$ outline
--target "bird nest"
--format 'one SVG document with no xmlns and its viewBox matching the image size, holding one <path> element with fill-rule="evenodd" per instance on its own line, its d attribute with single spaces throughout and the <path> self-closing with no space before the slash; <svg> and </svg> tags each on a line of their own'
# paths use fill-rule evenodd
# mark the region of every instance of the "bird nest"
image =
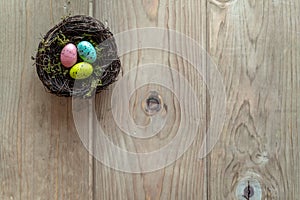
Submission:
<svg viewBox="0 0 300 200">
<path fill-rule="evenodd" d="M 58 24 L 53 27 L 43 38 L 39 44 L 37 53 L 35 59 L 36 70 L 40 80 L 50 93 L 60 96 L 68 97 L 73 96 L 87 98 L 93 96 L 93 94 L 98 93 L 116 80 L 119 73 L 121 64 L 117 52 L 117 47 L 113 35 L 105 25 L 96 19 L 89 16 L 79 15 L 65 18 Z M 60 54 L 65 46 L 70 43 L 76 45 L 82 41 L 89 41 L 95 48 L 97 55 L 96 62 L 92 63 L 93 69 L 93 73 L 87 78 L 80 80 L 73 79 L 70 75 L 70 69 L 63 66 L 60 59 Z M 76 63 L 83 62 L 83 61 L 79 56 Z"/>
</svg>

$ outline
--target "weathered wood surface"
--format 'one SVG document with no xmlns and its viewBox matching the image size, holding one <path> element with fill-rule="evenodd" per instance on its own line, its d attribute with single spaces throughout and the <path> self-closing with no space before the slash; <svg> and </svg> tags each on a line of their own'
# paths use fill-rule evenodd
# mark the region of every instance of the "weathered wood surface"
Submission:
<svg viewBox="0 0 300 200">
<path fill-rule="evenodd" d="M 300 34 L 299 21 L 300 2 L 290 0 L 239 0 L 225 1 L 221 0 L 201 1 L 186 0 L 170 1 L 165 0 L 97 1 L 82 0 L 66 1 L 35 1 L 31 0 L 19 1 L 1 1 L 0 25 L 1 62 L 0 114 L 0 199 L 209 199 L 248 199 L 244 196 L 245 183 L 254 188 L 254 194 L 250 199 L 257 199 L 260 195 L 259 182 L 262 199 L 299 199 L 300 185 L 299 111 L 300 107 Z M 202 78 L 189 63 L 177 55 L 159 50 L 142 50 L 134 51 L 122 56 L 123 75 L 135 68 L 147 63 L 160 63 L 180 72 L 190 83 L 203 107 L 201 126 L 194 142 L 184 155 L 167 167 L 153 172 L 133 174 L 111 169 L 89 155 L 78 136 L 73 120 L 72 111 L 72 100 L 56 97 L 45 92 L 36 74 L 30 58 L 35 52 L 41 35 L 69 12 L 73 14 L 91 14 L 107 24 L 115 34 L 135 28 L 152 27 L 169 28 L 180 32 L 192 38 L 204 47 L 217 65 L 225 83 L 227 98 L 227 116 L 219 141 L 211 153 L 204 159 L 198 159 L 204 131 L 209 124 L 212 115 L 210 107 L 210 95 Z M 113 86 L 96 97 L 96 112 L 100 123 L 109 139 L 119 146 L 130 151 L 147 152 L 156 150 L 169 143 L 175 137 L 181 119 L 186 113 L 181 113 L 179 102 L 171 91 L 162 86 L 150 84 L 136 90 L 129 103 L 130 112 L 137 123 L 143 124 L 149 119 L 142 110 L 141 102 L 146 98 L 150 91 L 156 91 L 161 95 L 166 106 L 165 113 L 168 117 L 165 126 L 158 136 L 148 139 L 135 139 L 125 134 L 115 123 L 112 114 L 111 98 Z M 137 71 L 133 74 L 134 82 L 138 84 L 140 78 L 145 79 L 151 76 L 170 77 L 178 81 L 177 73 L 162 74 L 158 72 L 151 74 L 142 74 Z M 131 38 L 129 45 L 138 42 L 138 38 Z M 194 54 L 193 50 L 185 47 L 188 54 Z M 110 156 L 111 161 L 117 158 Z"/>
<path fill-rule="evenodd" d="M 71 101 L 66 99 L 56 97 L 45 92 L 35 72 L 31 56 L 35 54 L 41 35 L 45 33 L 66 14 L 69 8 L 75 13 L 88 13 L 88 5 L 82 1 L 72 1 L 72 6 L 64 1 L 39 1 L 30 0 L 26 1 L 1 1 L 1 11 L 0 15 L 1 27 L 0 33 L 1 47 L 0 53 L 1 61 L 1 102 L 0 107 L 1 113 L 0 124 L 1 128 L 0 135 L 0 199 L 6 200 L 19 199 L 89 199 L 89 170 L 88 153 L 81 143 L 76 133 L 73 123 L 71 109 Z"/>
<path fill-rule="evenodd" d="M 243 195 L 243 189 L 236 191 L 236 187 L 244 182 L 257 180 L 260 184 L 262 193 L 256 189 L 252 198 L 258 198 L 261 194 L 263 199 L 299 199 L 300 182 L 299 153 L 299 107 L 299 92 L 300 58 L 299 12 L 300 6 L 299 1 L 250 1 L 246 0 L 221 2 L 213 0 L 208 4 L 209 34 L 209 50 L 224 78 L 227 94 L 227 119 L 219 142 L 209 157 L 209 166 L 210 172 L 208 178 L 209 192 L 208 199 L 234 199 L 237 193 Z"/>
<path fill-rule="evenodd" d="M 200 160 L 197 158 L 198 154 L 198 150 L 201 146 L 203 132 L 198 131 L 198 135 L 196 140 L 184 155 L 174 163 L 163 169 L 154 172 L 138 174 L 130 174 L 117 171 L 104 166 L 99 162 L 95 162 L 95 199 L 109 199 L 113 197 L 116 199 L 206 199 L 206 160 Z M 96 1 L 95 8 L 95 16 L 101 20 L 106 22 L 113 32 L 117 34 L 131 29 L 147 27 L 152 27 L 169 28 L 183 33 L 202 44 L 206 45 L 206 6 L 205 1 L 182 0 L 178 1 L 168 1 L 148 0 L 119 1 L 116 0 L 112 1 Z M 140 102 L 146 98 L 150 91 L 156 91 L 161 95 L 163 100 L 167 107 L 167 113 L 168 119 L 165 126 L 159 134 L 151 139 L 143 140 L 134 139 L 130 138 L 116 126 L 112 118 L 110 109 L 110 95 L 112 90 L 108 91 L 96 101 L 99 106 L 98 114 L 102 124 L 106 123 L 106 132 L 114 142 L 124 148 L 134 152 L 149 152 L 158 150 L 171 141 L 177 133 L 181 115 L 179 102 L 171 91 L 164 87 L 153 84 L 150 84 L 136 90 L 129 104 L 130 110 L 133 117 L 137 123 L 145 124 L 147 117 L 141 108 Z M 190 83 L 198 96 L 200 103 L 205 104 L 206 97 L 205 86 L 200 74 L 196 74 L 196 70 L 179 56 L 171 54 L 162 50 L 139 49 L 138 51 L 133 51 L 121 57 L 123 70 L 123 74 L 130 73 L 130 77 L 134 79 L 136 86 L 144 79 L 151 79 L 151 76 L 157 76 L 162 79 L 171 76 L 173 81 L 179 80 L 177 75 L 170 72 L 167 74 L 161 74 L 160 71 L 153 71 L 147 74 L 140 72 L 129 71 L 137 67 L 143 68 L 143 64 L 152 63 L 163 64 L 183 74 Z M 140 36 L 130 38 L 129 46 L 138 43 L 142 40 Z M 205 129 L 205 109 L 202 118 L 203 122 L 201 128 Z M 166 35 L 165 41 L 173 42 L 171 38 Z M 110 15 L 113 9 L 116 15 Z M 184 41 L 179 41 L 184 48 Z M 193 52 L 187 48 L 187 50 L 191 55 Z M 188 26 L 193 23 L 196 26 Z M 116 159 L 113 155 L 110 159 Z M 187 110 L 185 114 L 189 114 Z M 127 116 L 119 116 L 123 118 Z M 173 85 L 177 83 L 172 82 Z"/>
</svg>

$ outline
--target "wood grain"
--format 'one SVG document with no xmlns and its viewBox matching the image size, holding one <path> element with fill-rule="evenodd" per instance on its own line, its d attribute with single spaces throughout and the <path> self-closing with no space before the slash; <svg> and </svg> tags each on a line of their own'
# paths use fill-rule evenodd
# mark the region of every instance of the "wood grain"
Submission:
<svg viewBox="0 0 300 200">
<path fill-rule="evenodd" d="M 295 1 L 252 1 L 248 0 L 234 1 L 219 1 L 211 0 L 208 6 L 209 48 L 210 53 L 217 64 L 225 82 L 228 100 L 227 109 L 227 119 L 219 142 L 209 157 L 209 175 L 208 179 L 209 191 L 209 199 L 248 199 L 241 196 L 237 198 L 237 195 L 243 195 L 243 190 L 237 189 L 243 181 L 258 181 L 261 187 L 261 192 L 257 187 L 251 199 L 257 199 L 261 195 L 262 199 L 299 199 L 299 134 L 299 66 L 300 62 L 299 55 L 300 50 L 299 41 L 299 17 L 300 4 Z"/>
<path fill-rule="evenodd" d="M 206 164 L 205 160 L 198 160 L 197 155 L 203 139 L 203 132 L 199 131 L 197 137 L 192 145 L 184 155 L 179 160 L 163 169 L 148 173 L 129 174 L 111 169 L 105 166 L 98 161 L 95 162 L 95 199 L 206 199 L 206 178 L 205 176 Z M 107 24 L 115 34 L 135 28 L 152 27 L 169 28 L 181 32 L 194 39 L 205 46 L 206 40 L 205 1 L 167 1 L 163 0 L 157 1 L 145 1 L 133 0 L 131 1 L 97 1 L 95 7 L 95 16 L 101 20 L 107 22 Z M 183 117 L 183 113 L 180 113 L 180 106 L 173 93 L 168 89 L 158 85 L 150 84 L 136 90 L 129 102 L 129 108 L 131 116 L 137 124 L 145 124 L 149 118 L 143 111 L 141 103 L 147 96 L 150 91 L 156 91 L 162 96 L 163 100 L 167 107 L 167 111 L 168 119 L 164 127 L 157 136 L 149 139 L 136 139 L 129 137 L 117 127 L 112 116 L 110 102 L 112 87 L 96 99 L 97 111 L 99 122 L 103 127 L 108 137 L 117 145 L 124 149 L 135 152 L 150 152 L 158 149 L 172 141 L 177 132 L 181 117 Z M 142 64 L 153 63 L 163 64 L 181 73 L 190 83 L 198 96 L 200 102 L 205 106 L 206 93 L 206 89 L 202 78 L 191 65 L 180 57 L 161 50 L 150 50 L 140 49 L 137 51 L 133 51 L 121 57 L 123 75 L 136 68 L 143 68 Z M 134 80 L 137 86 L 142 78 L 146 80 L 153 75 L 165 79 L 170 75 L 174 81 L 178 80 L 177 74 L 161 74 L 159 70 L 155 72 L 146 74 L 137 72 L 131 76 Z M 130 46 L 134 43 L 139 42 L 139 38 L 132 37 L 129 42 Z M 201 128 L 205 128 L 205 112 L 204 110 L 203 123 Z M 123 121 L 128 117 L 121 114 L 119 116 Z M 116 159 L 113 155 L 109 159 Z M 184 40 L 181 45 L 185 47 Z M 171 40 L 166 36 L 166 41 Z M 129 93 L 125 89 L 124 94 Z"/>
<path fill-rule="evenodd" d="M 290 0 L 199 0 L 139 0 L 121 1 L 65 0 L 19 1 L 0 1 L 0 42 L 1 46 L 0 53 L 0 146 L 0 199 L 123 199 L 205 199 L 209 200 L 238 199 L 247 199 L 251 186 L 254 193 L 250 199 L 299 199 L 300 185 L 299 111 L 300 107 L 300 29 L 298 25 L 300 17 L 300 2 Z M 195 92 L 201 106 L 201 124 L 194 141 L 185 154 L 176 161 L 162 169 L 147 173 L 126 173 L 106 166 L 94 158 L 85 148 L 77 133 L 72 114 L 72 100 L 57 97 L 46 93 L 36 74 L 30 58 L 35 52 L 40 39 L 40 35 L 46 33 L 63 15 L 74 14 L 90 14 L 104 22 L 115 35 L 134 28 L 155 27 L 176 30 L 195 40 L 207 50 L 216 64 L 224 80 L 227 97 L 227 117 L 219 141 L 207 158 L 198 160 L 199 150 L 212 117 L 210 100 L 211 96 L 201 74 L 189 63 L 178 55 L 157 49 L 140 49 L 121 56 L 122 70 L 119 80 L 132 69 L 140 69 L 131 76 L 135 86 L 143 79 L 157 76 L 162 79 L 173 77 L 171 82 L 174 86 L 179 77 L 172 69 L 177 71 L 186 78 Z M 171 142 L 177 134 L 181 120 L 188 112 L 182 111 L 180 103 L 171 90 L 156 84 L 149 84 L 136 90 L 128 103 L 130 114 L 137 124 L 143 125 L 150 120 L 143 110 L 142 103 L 151 91 L 156 91 L 161 95 L 164 103 L 163 110 L 159 115 L 168 117 L 165 125 L 157 136 L 146 139 L 139 139 L 126 135 L 117 125 L 112 115 L 111 97 L 114 86 L 96 96 L 95 105 L 97 119 L 92 119 L 89 111 L 83 117 L 99 122 L 109 140 L 121 148 L 134 152 L 145 153 L 157 150 Z M 148 63 L 159 63 L 169 67 L 171 72 L 162 74 L 163 70 L 147 74 L 139 73 L 141 68 Z M 196 53 L 183 42 L 166 35 L 166 44 L 171 45 L 178 44 L 178 49 L 185 51 L 189 56 Z M 93 140 L 97 129 L 90 124 L 86 129 L 92 142 L 88 144 L 97 149 L 97 144 Z M 126 41 L 130 45 L 140 41 L 141 36 Z M 107 154 L 106 158 L 110 161 L 116 160 L 118 155 Z M 211 67 L 203 57 L 203 64 L 207 64 L 207 76 Z M 120 113 L 117 117 L 125 120 L 129 117 Z M 209 83 L 216 82 L 213 76 Z M 122 94 L 127 95 L 128 90 L 124 90 Z M 182 143 L 186 142 L 186 138 L 182 138 Z M 180 93 L 187 92 L 181 88 Z"/>
<path fill-rule="evenodd" d="M 66 99 L 56 97 L 46 93 L 36 74 L 31 56 L 35 54 L 41 35 L 46 33 L 65 14 L 69 6 L 74 13 L 88 13 L 88 2 L 80 1 L 72 1 L 70 5 L 64 1 L 38 1 L 29 0 L 27 1 L 1 1 L 1 53 L 1 105 L 0 133 L 1 141 L 0 151 L 1 155 L 0 174 L 0 199 L 88 199 L 89 182 L 88 177 L 89 170 L 88 153 L 81 144 L 73 124 L 71 113 L 71 101 Z"/>
</svg>

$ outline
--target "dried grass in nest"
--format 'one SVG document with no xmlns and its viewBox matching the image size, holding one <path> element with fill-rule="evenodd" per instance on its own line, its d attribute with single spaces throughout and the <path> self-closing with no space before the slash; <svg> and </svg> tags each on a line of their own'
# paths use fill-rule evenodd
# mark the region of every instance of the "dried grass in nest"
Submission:
<svg viewBox="0 0 300 200">
<path fill-rule="evenodd" d="M 50 92 L 59 96 L 69 97 L 70 96 L 84 97 L 85 98 L 90 97 L 95 93 L 99 92 L 115 81 L 119 73 L 121 64 L 117 54 L 117 47 L 113 35 L 101 22 L 94 18 L 83 15 L 78 15 L 76 16 L 68 17 L 64 19 L 50 30 L 43 38 L 38 47 L 38 51 L 35 58 L 36 70 L 39 77 L 43 84 Z M 76 45 L 83 40 L 91 42 L 96 49 L 97 53 L 97 58 L 96 62 L 92 64 L 94 69 L 93 73 L 89 78 L 81 80 L 75 80 L 70 77 L 69 72 L 70 68 L 68 69 L 62 66 L 60 60 L 60 55 L 61 51 L 66 44 L 71 43 Z M 78 55 L 77 63 L 82 61 Z"/>
</svg>

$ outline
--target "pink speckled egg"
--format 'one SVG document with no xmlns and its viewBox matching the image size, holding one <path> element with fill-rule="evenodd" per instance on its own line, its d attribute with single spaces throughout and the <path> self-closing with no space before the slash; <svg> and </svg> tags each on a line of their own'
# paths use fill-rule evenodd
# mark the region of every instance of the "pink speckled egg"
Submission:
<svg viewBox="0 0 300 200">
<path fill-rule="evenodd" d="M 62 50 L 60 56 L 60 58 L 62 65 L 68 68 L 72 67 L 77 61 L 77 49 L 75 45 L 71 43 L 67 44 Z"/>
</svg>

